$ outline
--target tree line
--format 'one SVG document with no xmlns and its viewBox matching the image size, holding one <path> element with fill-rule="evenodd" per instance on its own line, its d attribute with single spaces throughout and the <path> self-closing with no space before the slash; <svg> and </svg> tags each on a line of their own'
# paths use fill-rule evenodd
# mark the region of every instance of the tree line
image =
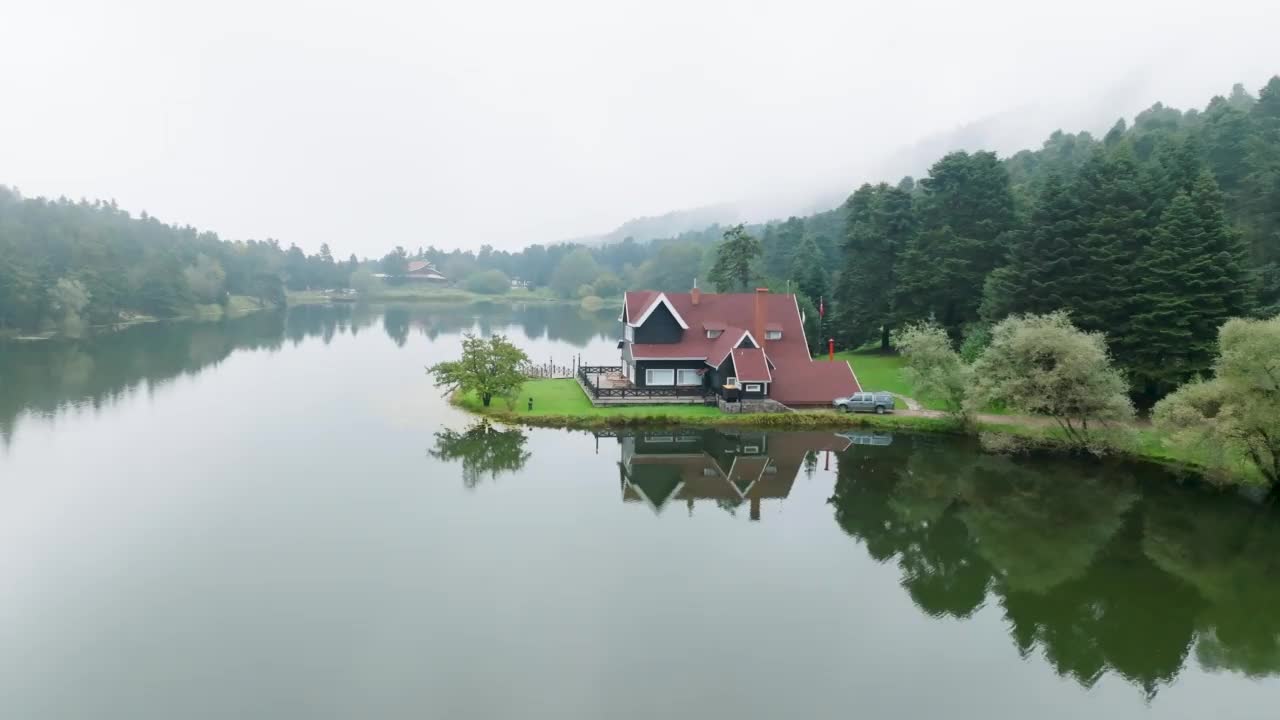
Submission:
<svg viewBox="0 0 1280 720">
<path fill-rule="evenodd" d="M 166 224 L 144 213 L 135 218 L 112 202 L 73 201 L 66 199 L 25 198 L 15 190 L 0 186 L 0 330 L 58 330 L 74 335 L 86 325 L 117 323 L 138 315 L 172 317 L 187 314 L 200 305 L 225 306 L 234 295 L 245 296 L 263 305 L 283 305 L 286 289 L 343 286 L 358 262 L 354 256 L 343 262 L 334 260 L 326 244 L 317 254 L 308 255 L 296 246 L 284 248 L 275 240 L 226 242 L 213 233 Z"/>
<path fill-rule="evenodd" d="M 1280 312 L 1280 77 L 1273 78 L 1255 98 L 1238 85 L 1229 97 L 1215 97 L 1204 111 L 1180 111 L 1158 104 L 1138 115 L 1131 126 L 1120 120 L 1103 138 L 1057 132 L 1037 151 L 1024 151 L 1002 161 L 992 152 L 953 152 L 935 162 L 924 179 L 861 186 L 845 203 L 844 256 L 833 294 L 836 315 L 831 329 L 845 348 L 878 342 L 888 350 L 896 328 L 931 319 L 946 330 L 955 344 L 985 344 L 995 323 L 1009 315 L 1066 311 L 1081 331 L 1102 333 L 1116 362 L 1128 374 L 1135 397 L 1148 404 L 1212 367 L 1219 328 L 1231 317 L 1268 317 Z"/>
</svg>

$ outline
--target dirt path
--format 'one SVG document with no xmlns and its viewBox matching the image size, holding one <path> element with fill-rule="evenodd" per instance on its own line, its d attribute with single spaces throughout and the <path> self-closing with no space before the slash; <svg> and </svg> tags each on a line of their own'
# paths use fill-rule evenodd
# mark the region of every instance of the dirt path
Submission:
<svg viewBox="0 0 1280 720">
<path fill-rule="evenodd" d="M 974 421 L 990 424 L 1018 425 L 1025 427 L 1044 427 L 1055 426 L 1056 422 L 1052 418 L 1036 416 L 1004 415 L 984 413 L 974 414 Z M 894 411 L 896 415 L 936 418 L 943 418 L 948 415 L 943 411 L 925 409 L 917 400 L 903 395 L 895 394 L 908 408 Z"/>
</svg>

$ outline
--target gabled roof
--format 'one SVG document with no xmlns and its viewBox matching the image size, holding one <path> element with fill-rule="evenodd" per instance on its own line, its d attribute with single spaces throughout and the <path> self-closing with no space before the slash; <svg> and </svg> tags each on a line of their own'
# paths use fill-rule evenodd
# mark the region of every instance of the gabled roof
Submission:
<svg viewBox="0 0 1280 720">
<path fill-rule="evenodd" d="M 732 354 L 737 380 L 740 385 L 745 382 L 772 382 L 772 376 L 769 369 L 767 359 L 764 352 L 757 348 L 739 348 L 733 350 Z"/>
<path fill-rule="evenodd" d="M 713 367 L 719 367 L 735 348 L 740 347 L 745 339 L 750 338 L 755 348 L 760 345 L 748 331 L 730 327 L 725 330 L 713 343 L 707 351 L 706 362 Z"/>
<path fill-rule="evenodd" d="M 634 327 L 640 327 L 654 311 L 658 306 L 665 306 L 671 313 L 681 327 L 687 330 L 689 326 L 664 293 L 658 293 L 655 297 L 651 298 L 646 306 L 638 316 L 628 306 L 627 311 L 628 324 Z"/>
</svg>

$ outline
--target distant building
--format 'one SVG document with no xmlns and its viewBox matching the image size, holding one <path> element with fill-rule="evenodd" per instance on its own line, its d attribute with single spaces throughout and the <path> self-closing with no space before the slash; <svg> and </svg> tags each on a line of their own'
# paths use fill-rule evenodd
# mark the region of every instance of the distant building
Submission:
<svg viewBox="0 0 1280 720">
<path fill-rule="evenodd" d="M 440 273 L 433 264 L 427 261 L 416 260 L 408 262 L 406 274 L 398 275 L 391 275 L 383 273 L 378 273 L 373 276 L 382 279 L 392 279 L 408 281 L 423 281 L 441 283 L 448 282 L 447 277 Z"/>
<path fill-rule="evenodd" d="M 437 270 L 433 264 L 427 261 L 409 261 L 407 273 L 403 277 L 410 280 L 421 280 L 441 282 L 447 281 L 447 278 Z"/>
</svg>

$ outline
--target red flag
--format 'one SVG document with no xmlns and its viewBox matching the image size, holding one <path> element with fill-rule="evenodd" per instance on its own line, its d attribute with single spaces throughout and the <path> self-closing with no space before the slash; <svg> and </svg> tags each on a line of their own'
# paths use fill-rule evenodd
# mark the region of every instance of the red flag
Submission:
<svg viewBox="0 0 1280 720">
<path fill-rule="evenodd" d="M 821 318 L 825 317 L 825 304 L 823 299 L 820 295 L 820 303 L 818 308 L 820 317 Z"/>
</svg>

